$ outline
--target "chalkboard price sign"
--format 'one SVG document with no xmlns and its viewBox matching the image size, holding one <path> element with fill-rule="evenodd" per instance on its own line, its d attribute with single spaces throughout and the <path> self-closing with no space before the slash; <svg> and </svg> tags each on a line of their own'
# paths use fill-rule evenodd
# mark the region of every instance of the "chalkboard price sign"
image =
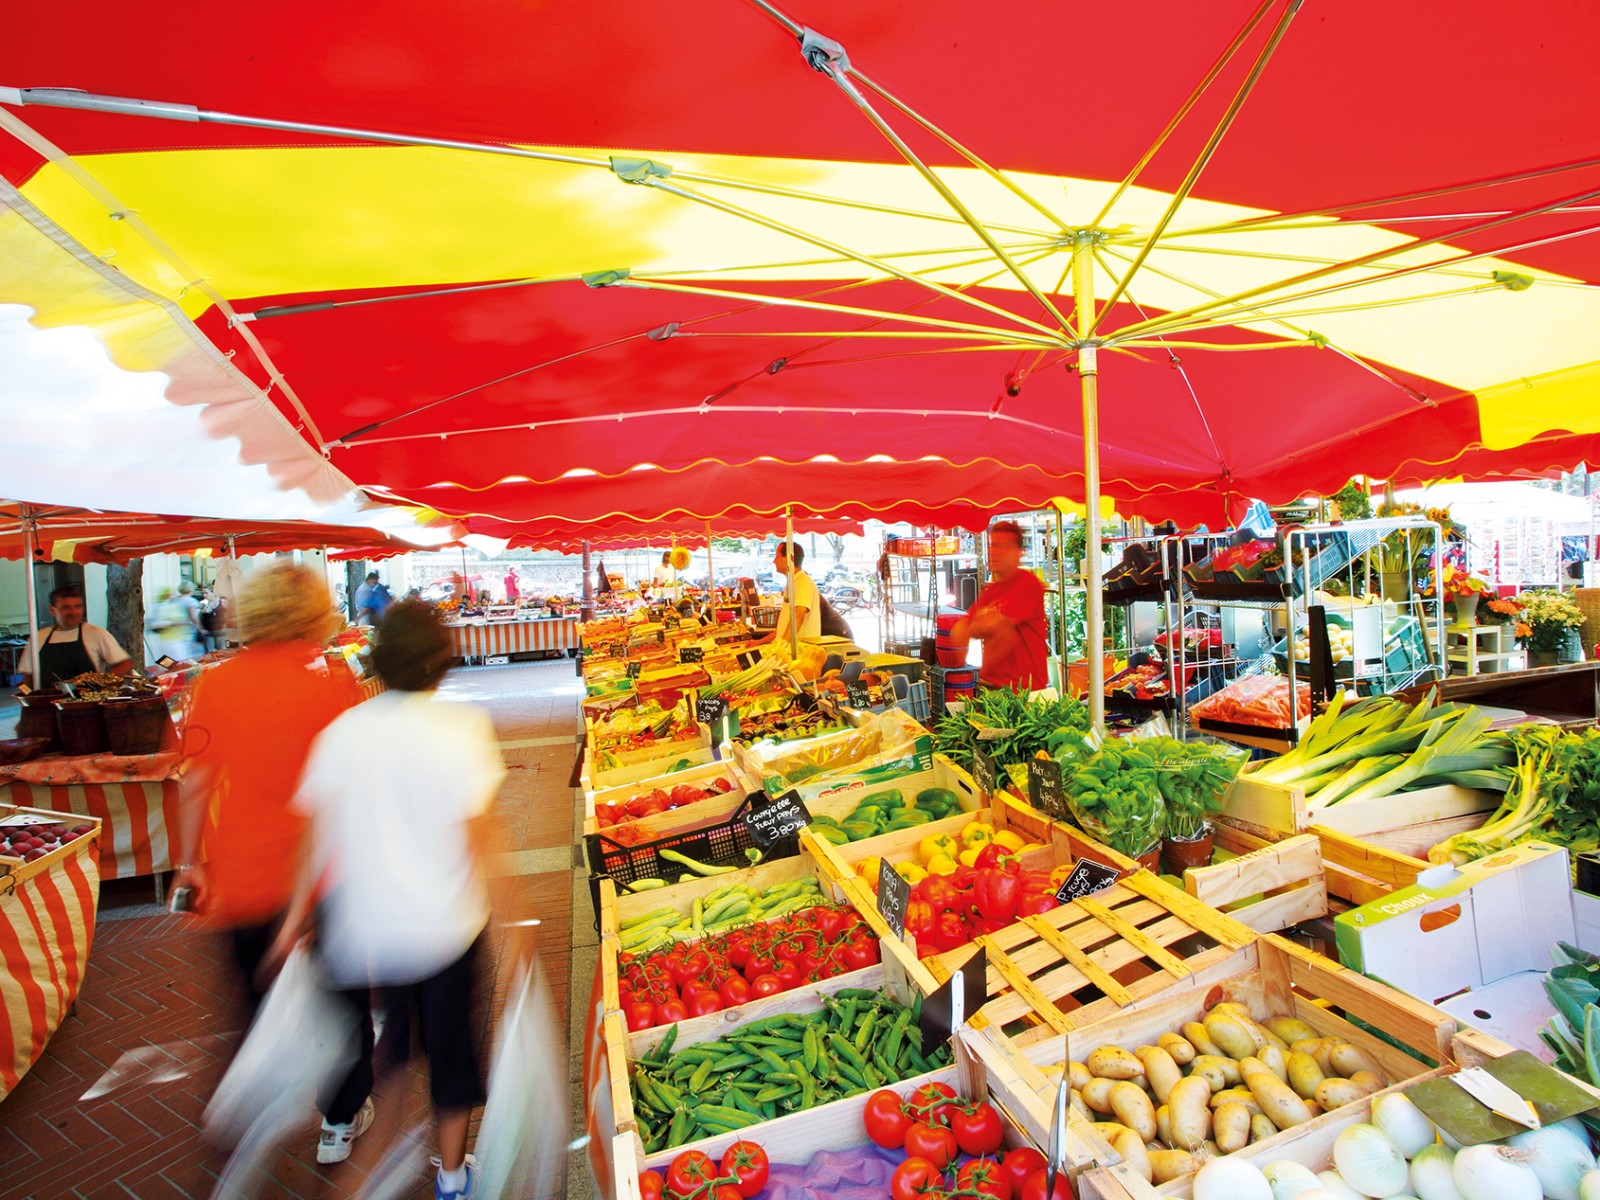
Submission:
<svg viewBox="0 0 1600 1200">
<path fill-rule="evenodd" d="M 1075 865 L 1056 893 L 1057 902 L 1064 904 L 1095 893 L 1111 885 L 1118 877 L 1118 872 L 1114 869 L 1087 859 L 1081 859 Z"/>
<path fill-rule="evenodd" d="M 638 661 L 630 661 L 625 666 L 626 676 L 631 679 L 639 679 L 642 669 L 642 662 Z"/>
<path fill-rule="evenodd" d="M 679 663 L 695 663 L 702 662 L 704 658 L 704 648 L 699 646 L 684 646 L 679 648 Z"/>
<path fill-rule="evenodd" d="M 696 714 L 697 720 L 709 724 L 714 723 L 727 712 L 727 701 L 721 697 L 716 695 L 708 696 L 703 694 L 696 700 Z"/>
<path fill-rule="evenodd" d="M 615 642 L 608 644 L 603 652 L 605 656 L 612 657 L 622 657 L 626 656 L 628 649 L 628 643 L 625 641 L 621 642 Z"/>
<path fill-rule="evenodd" d="M 761 660 L 761 656 L 759 652 L 753 651 L 748 651 L 737 654 L 737 661 L 742 670 L 749 670 L 756 666 Z"/>
<path fill-rule="evenodd" d="M 753 794 L 750 807 L 743 819 L 753 838 L 761 848 L 769 847 L 781 839 L 792 835 L 811 822 L 811 815 L 804 805 L 797 790 L 791 790 L 774 799 L 765 799 Z"/>
<path fill-rule="evenodd" d="M 670 610 L 663 615 L 662 621 L 665 629 L 676 629 L 680 627 L 681 621 L 677 613 Z"/>
<path fill-rule="evenodd" d="M 1054 819 L 1069 820 L 1070 814 L 1066 804 L 1060 766 L 1054 759 L 1036 759 L 1028 760 L 1029 795 L 1032 806 Z"/>
<path fill-rule="evenodd" d="M 850 682 L 846 684 L 847 701 L 848 706 L 857 709 L 866 709 L 872 707 L 873 703 L 869 688 L 864 684 L 857 682 Z"/>
<path fill-rule="evenodd" d="M 973 776 L 981 795 L 989 797 L 995 794 L 997 781 L 997 769 L 993 757 L 980 747 L 975 746 L 973 753 Z"/>
<path fill-rule="evenodd" d="M 906 912 L 911 892 L 911 886 L 885 858 L 881 861 L 877 889 L 877 903 L 879 911 L 891 928 L 896 937 L 904 937 Z"/>
</svg>

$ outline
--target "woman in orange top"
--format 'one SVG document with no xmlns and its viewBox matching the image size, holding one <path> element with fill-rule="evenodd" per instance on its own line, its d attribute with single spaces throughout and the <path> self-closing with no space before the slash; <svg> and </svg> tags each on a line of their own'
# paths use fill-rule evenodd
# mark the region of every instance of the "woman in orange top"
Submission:
<svg viewBox="0 0 1600 1200">
<path fill-rule="evenodd" d="M 338 623 L 326 585 L 311 568 L 282 561 L 246 577 L 235 615 L 246 649 L 234 659 L 207 670 L 199 682 L 184 731 L 185 772 L 176 887 L 190 888 L 193 909 L 227 936 L 246 1001 L 246 1017 L 252 1020 L 265 993 L 257 972 L 292 897 L 297 850 L 306 822 L 289 807 L 314 737 L 358 699 L 348 670 L 329 671 L 320 649 Z M 372 1123 L 372 1027 L 367 1004 L 352 1000 L 359 1035 L 350 1072 L 333 1095 L 320 1098 L 325 1117 L 317 1161 L 334 1164 L 348 1157 L 352 1140 Z"/>
</svg>

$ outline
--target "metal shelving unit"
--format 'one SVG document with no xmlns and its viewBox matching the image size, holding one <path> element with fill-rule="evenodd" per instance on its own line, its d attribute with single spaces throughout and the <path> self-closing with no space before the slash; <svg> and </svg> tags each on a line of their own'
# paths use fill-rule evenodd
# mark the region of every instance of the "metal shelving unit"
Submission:
<svg viewBox="0 0 1600 1200">
<path fill-rule="evenodd" d="M 957 548 L 954 552 L 907 553 L 892 549 L 884 551 L 889 576 L 884 586 L 882 610 L 883 645 L 886 652 L 919 658 L 922 639 L 936 636 L 936 618 L 944 609 L 940 602 L 945 590 L 941 574 L 942 565 L 975 562 L 975 551 L 967 546 L 971 535 L 955 534 Z M 964 611 L 976 597 L 976 589 L 971 597 L 957 597 L 958 607 Z"/>
</svg>

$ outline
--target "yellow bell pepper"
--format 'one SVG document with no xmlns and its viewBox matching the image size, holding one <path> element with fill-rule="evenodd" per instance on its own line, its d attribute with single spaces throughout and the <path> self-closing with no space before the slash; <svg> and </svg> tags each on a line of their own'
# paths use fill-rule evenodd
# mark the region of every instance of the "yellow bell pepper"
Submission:
<svg viewBox="0 0 1600 1200">
<path fill-rule="evenodd" d="M 865 879 L 874 885 L 879 877 L 883 860 L 880 856 L 873 855 L 865 858 L 858 863 L 855 869 L 857 875 Z"/>
<path fill-rule="evenodd" d="M 895 864 L 895 869 L 908 884 L 916 885 L 930 873 L 916 862 L 904 861 Z"/>
<path fill-rule="evenodd" d="M 957 861 L 947 854 L 941 853 L 932 857 L 927 864 L 928 873 L 936 875 L 950 875 L 956 872 L 958 865 Z"/>
<path fill-rule="evenodd" d="M 992 841 L 996 832 L 992 824 L 979 821 L 972 821 L 963 827 L 959 834 L 959 840 L 963 846 L 981 845 Z"/>
<path fill-rule="evenodd" d="M 1017 853 L 1026 853 L 1045 848 L 1045 843 L 1029 842 L 1022 846 Z"/>
<path fill-rule="evenodd" d="M 995 830 L 992 840 L 1004 849 L 1015 852 L 1020 851 L 1026 843 L 1023 838 L 1011 830 L 1007 829 Z"/>
<path fill-rule="evenodd" d="M 960 848 L 949 834 L 931 834 L 923 837 L 918 844 L 918 858 L 926 866 L 935 856 L 944 855 L 953 860 Z"/>
<path fill-rule="evenodd" d="M 962 865 L 976 868 L 976 860 L 985 848 L 984 844 L 973 844 L 962 850 L 958 856 L 958 862 Z"/>
<path fill-rule="evenodd" d="M 1075 863 L 1069 863 L 1052 869 L 1049 878 L 1049 886 L 1053 892 L 1062 885 L 1073 870 Z"/>
</svg>

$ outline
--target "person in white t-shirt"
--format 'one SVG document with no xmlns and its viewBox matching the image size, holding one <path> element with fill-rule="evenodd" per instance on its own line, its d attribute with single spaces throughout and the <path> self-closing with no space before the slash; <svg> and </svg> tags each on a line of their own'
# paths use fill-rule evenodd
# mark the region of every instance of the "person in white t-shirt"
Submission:
<svg viewBox="0 0 1600 1200">
<path fill-rule="evenodd" d="M 49 607 L 54 623 L 37 631 L 19 657 L 17 669 L 31 687 L 34 653 L 37 648 L 40 664 L 40 684 L 47 689 L 61 680 L 92 672 L 126 675 L 133 669 L 130 657 L 108 631 L 85 622 L 85 600 L 81 588 L 70 585 L 56 588 L 49 596 Z"/>
<path fill-rule="evenodd" d="M 791 639 L 791 628 L 797 629 L 800 640 L 815 639 L 821 637 L 821 614 L 819 593 L 814 581 L 803 569 L 804 551 L 798 544 L 779 542 L 774 555 L 774 568 L 779 574 L 792 577 L 793 602 L 791 606 L 786 593 L 774 633 L 758 640 L 753 644 L 777 643 L 787 645 Z"/>
<path fill-rule="evenodd" d="M 476 1181 L 465 1155 L 471 1109 L 483 1101 L 481 1055 L 474 1018 L 476 959 L 490 913 L 484 866 L 490 841 L 488 812 L 505 772 L 489 715 L 475 706 L 438 700 L 434 692 L 454 653 L 450 636 L 429 604 L 404 600 L 388 608 L 371 659 L 388 691 L 338 716 L 314 741 L 293 805 L 311 819 L 296 894 L 271 958 L 280 962 L 304 931 L 316 903 L 317 951 L 325 977 L 335 988 L 383 987 L 386 1014 L 385 1047 L 399 1029 L 399 1062 L 409 1055 L 410 1027 L 415 1023 L 427 1055 L 441 1162 L 435 1197 L 452 1200 L 470 1195 Z"/>
</svg>

